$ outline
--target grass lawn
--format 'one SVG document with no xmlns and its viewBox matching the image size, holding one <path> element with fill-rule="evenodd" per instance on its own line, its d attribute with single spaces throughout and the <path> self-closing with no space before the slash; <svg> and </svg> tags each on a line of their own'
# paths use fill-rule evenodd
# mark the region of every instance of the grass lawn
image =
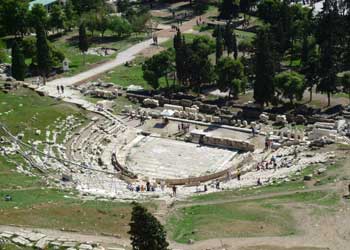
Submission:
<svg viewBox="0 0 350 250">
<path fill-rule="evenodd" d="M 13 92 L 6 94 L 0 91 L 0 122 L 6 125 L 6 126 L 13 134 L 17 134 L 23 132 L 25 141 L 32 140 L 45 140 L 46 136 L 44 132 L 49 125 L 52 125 L 57 118 L 64 119 L 69 115 L 74 115 L 84 120 L 84 114 L 85 112 L 74 106 L 53 99 L 49 97 L 41 97 L 34 91 L 25 88 L 21 88 Z M 35 135 L 35 132 L 38 128 L 42 131 L 41 135 Z"/>
<path fill-rule="evenodd" d="M 143 77 L 142 64 L 146 58 L 142 57 L 137 57 L 133 62 L 133 66 L 129 66 L 121 65 L 108 72 L 108 73 L 103 76 L 102 80 L 107 82 L 111 82 L 123 87 L 127 87 L 131 85 L 137 85 L 141 86 L 145 89 L 152 89 L 152 87 L 145 81 Z M 166 87 L 166 82 L 164 77 L 160 79 L 160 87 Z M 172 80 L 170 78 L 169 80 L 169 84 L 171 84 Z"/>
<path fill-rule="evenodd" d="M 235 34 L 236 32 L 238 42 L 244 40 L 248 40 L 249 42 L 253 42 L 254 38 L 255 40 L 256 35 L 255 33 L 246 31 L 239 30 L 235 30 Z"/>
<path fill-rule="evenodd" d="M 68 38 L 65 36 L 52 42 L 57 48 L 63 52 L 70 62 L 70 71 L 63 74 L 68 76 L 77 74 L 78 73 L 87 70 L 96 64 L 105 62 L 106 61 L 115 58 L 117 54 L 114 54 L 106 57 L 95 55 L 85 55 L 85 65 L 84 62 L 84 56 L 80 51 L 77 44 L 77 40 L 78 38 L 76 33 L 71 33 Z M 140 34 L 122 38 L 115 37 L 107 32 L 104 38 L 99 37 L 95 38 L 91 41 L 90 47 L 103 47 L 114 48 L 118 50 L 118 53 L 139 42 L 144 40 L 149 37 L 145 34 Z"/>
<path fill-rule="evenodd" d="M 340 198 L 338 194 L 332 192 L 320 191 L 313 191 L 313 192 L 289 194 L 290 195 L 278 195 L 272 198 L 251 200 L 247 201 L 222 203 L 206 205 L 196 205 L 182 208 L 171 215 L 167 223 L 168 230 L 172 232 L 171 237 L 176 241 L 182 243 L 188 242 L 189 239 L 200 240 L 222 237 L 236 237 L 277 236 L 295 234 L 297 231 L 295 227 L 295 222 L 290 210 L 290 206 L 296 205 L 305 207 L 317 205 L 321 212 L 332 211 L 339 203 Z"/>
<path fill-rule="evenodd" d="M 170 218 L 167 225 L 168 230 L 173 232 L 171 236 L 176 242 L 186 243 L 189 239 L 198 240 L 203 240 L 212 238 L 223 237 L 264 236 L 289 235 L 295 233 L 294 228 L 294 222 L 293 217 L 289 214 L 288 210 L 280 206 L 275 206 L 260 204 L 253 202 L 243 202 L 239 203 L 229 203 L 212 205 L 196 206 L 183 208 L 173 214 Z"/>
<path fill-rule="evenodd" d="M 23 188 L 27 188 L 40 187 L 41 183 L 40 179 L 36 177 L 32 177 L 26 176 L 15 171 L 16 164 L 9 162 L 2 156 L 0 156 L 0 190 L 7 190 Z M 22 162 L 22 159 L 18 156 L 12 156 L 11 158 L 12 160 L 16 160 L 16 162 Z"/>
<path fill-rule="evenodd" d="M 88 233 L 102 233 L 117 234 L 126 237 L 129 228 L 128 224 L 130 220 L 130 215 L 132 207 L 130 203 L 109 202 L 97 201 L 84 201 L 70 197 L 69 193 L 53 189 L 43 189 L 39 188 L 30 190 L 22 190 L 0 191 L 0 195 L 2 198 L 5 194 L 9 194 L 13 197 L 13 201 L 7 202 L 0 202 L 0 220 L 2 224 L 9 224 L 22 225 L 34 227 L 58 229 L 64 228 L 70 230 L 75 230 Z M 154 205 L 147 205 L 151 210 L 154 209 Z"/>
</svg>

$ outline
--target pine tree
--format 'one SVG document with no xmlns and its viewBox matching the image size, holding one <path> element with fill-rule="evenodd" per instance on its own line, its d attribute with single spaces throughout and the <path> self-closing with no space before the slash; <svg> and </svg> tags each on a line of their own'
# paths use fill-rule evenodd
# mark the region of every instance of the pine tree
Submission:
<svg viewBox="0 0 350 250">
<path fill-rule="evenodd" d="M 20 46 L 17 41 L 15 41 L 12 48 L 12 75 L 15 79 L 20 81 L 24 81 L 26 68 L 25 60 L 22 48 Z"/>
<path fill-rule="evenodd" d="M 224 44 L 222 36 L 222 30 L 221 26 L 218 25 L 216 28 L 216 62 L 217 64 L 223 54 L 223 48 Z"/>
<path fill-rule="evenodd" d="M 168 243 L 166 240 L 166 233 L 163 227 L 155 217 L 149 212 L 145 208 L 138 204 L 134 204 L 132 214 L 130 225 L 130 231 L 129 231 L 132 248 L 134 250 L 168 250 Z"/>
<path fill-rule="evenodd" d="M 274 79 L 275 69 L 273 52 L 272 43 L 272 38 L 269 27 L 263 27 L 258 31 L 255 43 L 256 52 L 255 57 L 255 72 L 254 93 L 254 97 L 255 101 L 263 107 L 266 102 L 267 104 L 273 100 L 274 94 Z"/>
<path fill-rule="evenodd" d="M 86 33 L 85 25 L 83 22 L 79 27 L 79 48 L 82 53 L 83 53 L 84 59 L 84 65 L 85 63 L 85 53 L 88 51 L 89 45 Z"/>
<path fill-rule="evenodd" d="M 46 84 L 46 78 L 50 71 L 52 67 L 51 54 L 49 45 L 46 37 L 46 33 L 42 25 L 37 25 L 36 32 L 36 36 L 37 40 L 36 43 L 37 55 L 37 59 L 38 69 L 43 79 L 43 83 Z"/>
</svg>

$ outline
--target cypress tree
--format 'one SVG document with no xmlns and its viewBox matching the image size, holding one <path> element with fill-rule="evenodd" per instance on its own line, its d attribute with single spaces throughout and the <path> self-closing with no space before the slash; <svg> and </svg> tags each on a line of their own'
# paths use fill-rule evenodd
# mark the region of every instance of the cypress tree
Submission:
<svg viewBox="0 0 350 250">
<path fill-rule="evenodd" d="M 168 250 L 168 243 L 166 240 L 166 233 L 163 227 L 155 217 L 149 212 L 145 208 L 138 204 L 134 204 L 130 225 L 130 231 L 129 231 L 132 248 L 134 250 Z"/>
<path fill-rule="evenodd" d="M 272 43 L 272 37 L 269 28 L 263 27 L 258 31 L 257 36 L 255 42 L 256 51 L 255 58 L 255 72 L 254 93 L 254 97 L 255 101 L 263 107 L 265 103 L 269 104 L 268 103 L 273 100 L 274 94 L 274 79 L 275 69 L 273 52 Z"/>
<path fill-rule="evenodd" d="M 228 55 L 232 54 L 230 53 L 234 53 L 234 57 L 236 60 L 238 56 L 237 41 L 236 36 L 232 26 L 233 25 L 229 23 L 225 26 L 224 39 Z"/>
<path fill-rule="evenodd" d="M 83 22 L 79 27 L 79 48 L 82 53 L 83 53 L 84 59 L 84 65 L 85 63 L 85 53 L 88 51 L 89 45 L 87 37 L 86 32 L 85 24 Z"/>
<path fill-rule="evenodd" d="M 217 32 L 216 30 L 216 63 L 218 63 L 218 62 L 222 56 L 223 54 L 223 49 L 224 43 L 222 37 L 222 30 L 221 26 L 218 25 L 216 28 Z"/>
<path fill-rule="evenodd" d="M 43 79 L 43 83 L 46 84 L 46 78 L 50 71 L 52 67 L 51 53 L 50 50 L 49 44 L 46 37 L 46 33 L 42 25 L 38 25 L 36 29 L 36 34 L 37 42 L 36 40 L 37 55 L 37 59 L 38 69 Z"/>
<path fill-rule="evenodd" d="M 178 81 L 183 85 L 185 84 L 185 78 L 186 80 L 185 73 L 185 50 L 186 50 L 185 46 L 186 46 L 185 42 L 182 37 L 181 31 L 179 29 L 177 33 L 174 37 L 173 44 L 174 42 L 175 56 L 175 61 L 176 73 Z"/>
<path fill-rule="evenodd" d="M 20 81 L 24 81 L 26 68 L 25 60 L 22 48 L 20 46 L 17 41 L 15 41 L 12 48 L 12 75 L 15 79 Z"/>
</svg>

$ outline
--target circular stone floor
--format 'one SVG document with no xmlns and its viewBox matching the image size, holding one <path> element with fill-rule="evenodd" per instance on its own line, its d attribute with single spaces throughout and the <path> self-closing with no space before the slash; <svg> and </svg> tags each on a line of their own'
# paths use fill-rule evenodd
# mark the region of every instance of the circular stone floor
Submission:
<svg viewBox="0 0 350 250">
<path fill-rule="evenodd" d="M 201 146 L 197 144 L 167 139 L 151 137 L 139 137 L 134 143 L 129 152 L 126 158 L 126 164 L 129 170 L 141 177 L 147 177 L 151 179 L 160 178 L 165 178 L 169 179 L 176 178 L 182 178 L 202 176 L 211 173 L 217 172 L 232 166 L 232 160 L 236 156 L 237 151 L 206 146 Z"/>
</svg>

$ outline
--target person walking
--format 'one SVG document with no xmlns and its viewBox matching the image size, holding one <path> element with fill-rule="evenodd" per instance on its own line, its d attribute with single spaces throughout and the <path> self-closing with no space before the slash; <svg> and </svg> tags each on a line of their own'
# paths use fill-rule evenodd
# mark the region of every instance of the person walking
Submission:
<svg viewBox="0 0 350 250">
<path fill-rule="evenodd" d="M 175 184 L 172 188 L 173 193 L 173 197 L 176 197 L 177 186 L 176 188 Z"/>
<path fill-rule="evenodd" d="M 58 94 L 60 94 L 60 89 L 59 85 L 56 86 Z"/>
<path fill-rule="evenodd" d="M 237 178 L 239 182 L 241 179 L 241 172 L 239 169 L 237 172 Z"/>
<path fill-rule="evenodd" d="M 64 87 L 65 86 L 61 85 L 61 91 L 63 95 L 64 93 Z"/>
</svg>

